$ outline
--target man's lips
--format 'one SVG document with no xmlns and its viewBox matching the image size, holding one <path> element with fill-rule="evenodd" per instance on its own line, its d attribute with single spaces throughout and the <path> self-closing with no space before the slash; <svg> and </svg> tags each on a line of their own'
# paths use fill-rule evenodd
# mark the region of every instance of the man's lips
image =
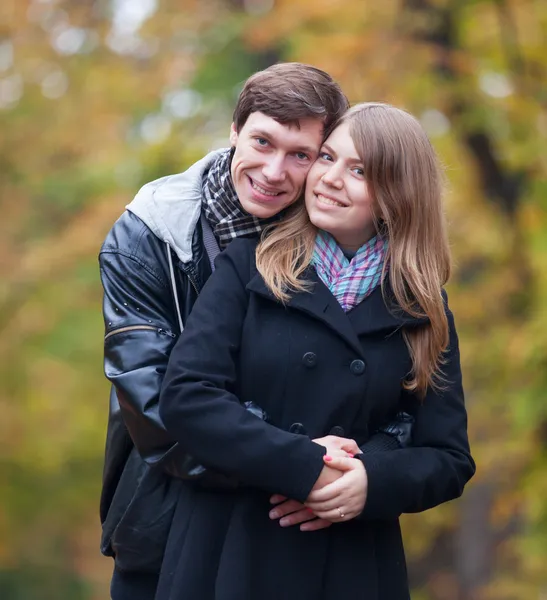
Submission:
<svg viewBox="0 0 547 600">
<path fill-rule="evenodd" d="M 258 192 L 264 195 L 273 197 L 277 197 L 284 192 L 274 188 L 268 186 L 261 183 L 259 183 L 249 176 L 247 176 L 250 182 L 252 187 Z"/>
</svg>

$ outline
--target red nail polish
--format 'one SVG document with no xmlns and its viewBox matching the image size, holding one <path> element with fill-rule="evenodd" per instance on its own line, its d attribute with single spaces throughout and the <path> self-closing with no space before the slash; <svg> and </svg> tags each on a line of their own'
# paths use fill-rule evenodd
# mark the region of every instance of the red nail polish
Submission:
<svg viewBox="0 0 547 600">
<path fill-rule="evenodd" d="M 332 461 L 332 457 L 329 455 L 325 455 L 324 457 L 325 461 Z"/>
<path fill-rule="evenodd" d="M 348 457 L 353 458 L 354 456 L 354 454 L 350 453 L 348 453 Z"/>
</svg>

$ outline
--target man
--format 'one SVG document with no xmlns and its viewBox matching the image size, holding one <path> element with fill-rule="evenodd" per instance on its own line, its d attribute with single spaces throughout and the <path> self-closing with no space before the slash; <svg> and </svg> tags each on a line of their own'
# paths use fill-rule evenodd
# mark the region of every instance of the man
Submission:
<svg viewBox="0 0 547 600">
<path fill-rule="evenodd" d="M 252 76 L 245 84 L 236 106 L 230 135 L 231 149 L 213 152 L 183 173 L 145 184 L 109 233 L 100 252 L 101 277 L 104 289 L 105 347 L 105 374 L 112 383 L 101 509 L 103 554 L 116 557 L 111 589 L 112 600 L 153 599 L 173 510 L 177 487 L 183 479 L 196 479 L 195 485 L 218 486 L 237 485 L 197 464 L 171 440 L 158 415 L 158 398 L 169 355 L 200 291 L 212 270 L 207 249 L 212 244 L 206 233 L 211 231 L 222 250 L 237 236 L 258 236 L 264 227 L 301 195 L 309 167 L 316 158 L 325 134 L 348 107 L 347 99 L 329 75 L 311 66 L 294 63 L 278 64 Z M 313 518 L 299 503 L 289 500 L 277 507 L 278 516 L 289 515 L 289 525 Z M 371 448 L 398 446 L 392 437 L 382 434 L 372 437 Z M 327 440 L 334 446 L 343 444 L 339 430 Z M 314 526 L 325 527 L 330 523 L 318 521 Z M 391 433 L 404 433 L 404 425 Z M 259 407 L 248 407 L 260 414 Z"/>
</svg>

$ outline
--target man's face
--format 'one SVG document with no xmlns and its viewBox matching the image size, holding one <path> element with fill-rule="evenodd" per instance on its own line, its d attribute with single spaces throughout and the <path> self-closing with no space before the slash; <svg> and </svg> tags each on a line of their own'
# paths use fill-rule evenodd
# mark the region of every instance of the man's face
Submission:
<svg viewBox="0 0 547 600">
<path fill-rule="evenodd" d="M 323 123 L 321 119 L 312 118 L 300 119 L 298 128 L 295 124 L 285 125 L 260 112 L 255 112 L 250 115 L 245 124 L 237 134 L 232 123 L 230 141 L 235 150 L 231 166 L 231 173 L 236 193 L 245 211 L 259 218 L 268 218 L 276 214 L 297 200 L 301 195 L 309 169 L 316 158 L 322 142 L 323 130 Z"/>
</svg>

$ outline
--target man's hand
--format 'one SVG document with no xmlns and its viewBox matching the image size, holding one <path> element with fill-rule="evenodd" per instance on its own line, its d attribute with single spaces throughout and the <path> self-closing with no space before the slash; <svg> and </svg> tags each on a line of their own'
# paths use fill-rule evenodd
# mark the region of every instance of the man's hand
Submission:
<svg viewBox="0 0 547 600">
<path fill-rule="evenodd" d="M 332 468 L 342 471 L 343 475 L 336 480 L 321 489 L 313 490 L 310 494 L 305 504 L 320 518 L 332 522 L 338 522 L 347 521 L 356 517 L 361 513 L 365 505 L 368 487 L 368 481 L 366 472 L 362 461 L 351 458 L 325 456 L 324 461 Z"/>
<path fill-rule="evenodd" d="M 269 515 L 271 519 L 280 519 L 280 524 L 283 528 L 300 524 L 300 531 L 313 531 L 330 527 L 332 523 L 323 519 L 317 519 L 314 513 L 303 504 L 295 500 L 291 500 L 281 495 L 276 494 L 270 498 L 270 502 L 277 505 L 270 511 Z"/>
<path fill-rule="evenodd" d="M 281 503 L 269 512 L 270 519 L 280 519 L 280 526 L 285 527 L 301 524 L 300 529 L 303 531 L 311 531 L 325 528 L 333 524 L 327 521 L 318 520 L 312 510 L 308 508 L 303 504 L 297 501 L 288 499 L 280 495 L 275 495 L 270 498 L 271 503 Z M 329 466 L 324 466 L 313 490 L 320 490 L 331 483 L 342 477 L 342 472 Z"/>
</svg>

